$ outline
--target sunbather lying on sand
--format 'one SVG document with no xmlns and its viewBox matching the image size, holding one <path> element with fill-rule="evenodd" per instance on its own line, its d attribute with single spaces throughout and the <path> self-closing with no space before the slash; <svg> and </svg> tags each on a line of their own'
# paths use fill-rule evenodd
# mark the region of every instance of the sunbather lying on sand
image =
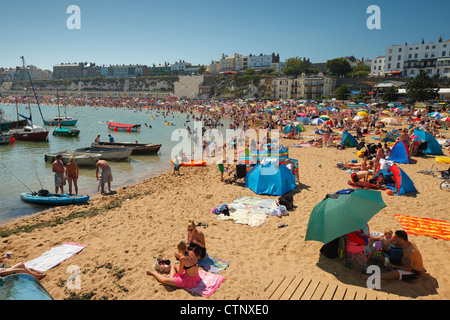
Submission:
<svg viewBox="0 0 450 320">
<path fill-rule="evenodd" d="M 356 173 L 351 174 L 351 180 L 348 181 L 349 184 L 352 184 L 363 187 L 367 185 L 368 183 L 368 181 L 369 171 L 365 170 L 364 171 L 360 171 Z M 363 180 L 363 182 L 360 181 Z"/>
<path fill-rule="evenodd" d="M 24 273 L 28 274 L 32 276 L 36 279 L 39 280 L 45 277 L 46 275 L 47 274 L 35 271 L 34 271 L 28 268 L 22 263 L 19 263 L 11 267 L 5 268 L 0 268 L 0 276 L 6 276 L 17 273 Z"/>
</svg>

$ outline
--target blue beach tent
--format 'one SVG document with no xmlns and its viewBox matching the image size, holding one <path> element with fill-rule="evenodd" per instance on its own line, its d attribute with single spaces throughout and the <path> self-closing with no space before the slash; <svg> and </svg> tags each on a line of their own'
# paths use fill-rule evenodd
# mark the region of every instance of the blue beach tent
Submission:
<svg viewBox="0 0 450 320">
<path fill-rule="evenodd" d="M 414 141 L 422 140 L 426 142 L 427 142 L 427 149 L 423 151 L 425 153 L 423 154 L 436 155 L 443 155 L 442 147 L 441 146 L 435 138 L 430 134 L 422 130 L 419 130 L 415 129 L 414 131 L 414 135 L 417 136 Z"/>
<path fill-rule="evenodd" d="M 402 163 L 409 164 L 410 162 L 410 152 L 408 147 L 404 142 L 398 141 L 392 148 L 389 154 L 388 159 L 389 160 L 398 163 Z"/>
<path fill-rule="evenodd" d="M 350 147 L 356 147 L 358 144 L 358 142 L 354 136 L 347 132 L 343 132 L 343 135 L 340 144 L 343 145 Z"/>
<path fill-rule="evenodd" d="M 51 296 L 38 280 L 28 274 L 22 273 L 24 274 L 14 274 L 3 277 L 0 280 L 0 300 L 54 300 Z"/>
<path fill-rule="evenodd" d="M 290 191 L 296 188 L 296 182 L 295 177 L 292 172 L 288 169 L 286 165 L 281 164 L 273 158 L 266 158 L 260 163 L 254 166 L 247 174 L 245 181 L 245 187 L 249 188 L 257 194 L 261 194 L 281 196 Z"/>
</svg>

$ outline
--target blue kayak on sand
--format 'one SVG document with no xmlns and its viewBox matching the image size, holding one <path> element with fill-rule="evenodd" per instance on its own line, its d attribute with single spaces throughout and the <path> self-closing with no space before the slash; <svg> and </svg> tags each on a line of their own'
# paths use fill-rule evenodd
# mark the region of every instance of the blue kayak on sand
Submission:
<svg viewBox="0 0 450 320">
<path fill-rule="evenodd" d="M 45 196 L 36 194 L 35 192 L 31 193 L 22 193 L 20 198 L 24 201 L 36 204 L 45 205 L 62 205 L 79 204 L 87 202 L 91 198 L 87 195 L 82 196 L 78 195 L 60 194 L 55 194 L 49 193 Z"/>
</svg>

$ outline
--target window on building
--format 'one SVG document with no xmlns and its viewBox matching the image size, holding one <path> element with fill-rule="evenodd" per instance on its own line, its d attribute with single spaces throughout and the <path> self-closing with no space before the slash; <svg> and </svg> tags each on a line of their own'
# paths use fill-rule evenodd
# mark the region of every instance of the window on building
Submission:
<svg viewBox="0 0 450 320">
<path fill-rule="evenodd" d="M 412 58 L 412 54 L 409 54 L 408 57 L 410 60 Z"/>
<path fill-rule="evenodd" d="M 444 50 L 442 53 L 442 56 L 445 56 L 446 52 Z"/>
<path fill-rule="evenodd" d="M 402 48 L 400 48 L 399 47 L 398 52 L 402 52 Z"/>
<path fill-rule="evenodd" d="M 429 57 L 428 56 L 428 53 L 425 53 L 425 58 Z"/>
<path fill-rule="evenodd" d="M 429 46 L 426 46 L 426 49 L 429 49 Z"/>
<path fill-rule="evenodd" d="M 414 58 L 418 58 L 418 55 L 419 54 L 415 53 Z"/>
<path fill-rule="evenodd" d="M 435 49 L 437 47 L 434 45 L 433 44 L 432 49 Z"/>
<path fill-rule="evenodd" d="M 390 69 L 391 68 L 391 64 L 389 63 L 388 65 L 388 69 Z"/>
<path fill-rule="evenodd" d="M 398 55 L 398 56 L 397 60 L 401 60 L 401 55 Z"/>
<path fill-rule="evenodd" d="M 388 59 L 388 61 L 391 61 L 392 60 L 392 56 L 389 56 Z"/>
<path fill-rule="evenodd" d="M 400 63 L 397 63 L 396 68 L 399 69 L 400 67 Z"/>
</svg>

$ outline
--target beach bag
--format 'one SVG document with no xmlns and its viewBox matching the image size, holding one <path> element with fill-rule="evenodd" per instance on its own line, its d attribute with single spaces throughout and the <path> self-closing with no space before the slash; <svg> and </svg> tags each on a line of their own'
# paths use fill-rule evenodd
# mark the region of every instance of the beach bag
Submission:
<svg viewBox="0 0 450 320">
<path fill-rule="evenodd" d="M 339 255 L 339 238 L 336 238 L 330 242 L 323 245 L 320 250 L 320 253 L 326 257 L 332 259 L 337 258 Z"/>
<path fill-rule="evenodd" d="M 294 209 L 294 205 L 293 203 L 294 201 L 292 196 L 288 195 L 283 195 L 285 196 L 281 196 L 278 200 L 278 204 L 281 206 L 283 206 L 287 209 L 285 210 L 292 210 Z"/>
<path fill-rule="evenodd" d="M 365 146 L 365 142 L 359 142 L 356 148 L 356 150 L 360 150 Z"/>
<path fill-rule="evenodd" d="M 44 189 L 42 189 L 38 191 L 37 195 L 40 196 L 44 197 L 48 195 L 49 193 L 49 191 Z"/>
<path fill-rule="evenodd" d="M 169 260 L 165 260 L 160 257 L 157 257 L 155 262 L 154 265 L 155 270 L 156 270 L 160 272 L 169 273 L 171 268 L 171 261 Z"/>
<path fill-rule="evenodd" d="M 217 206 L 217 211 L 220 213 L 218 214 L 223 214 L 227 216 L 229 216 L 230 215 L 229 210 L 229 209 L 226 203 L 223 204 L 219 206 Z"/>
</svg>

